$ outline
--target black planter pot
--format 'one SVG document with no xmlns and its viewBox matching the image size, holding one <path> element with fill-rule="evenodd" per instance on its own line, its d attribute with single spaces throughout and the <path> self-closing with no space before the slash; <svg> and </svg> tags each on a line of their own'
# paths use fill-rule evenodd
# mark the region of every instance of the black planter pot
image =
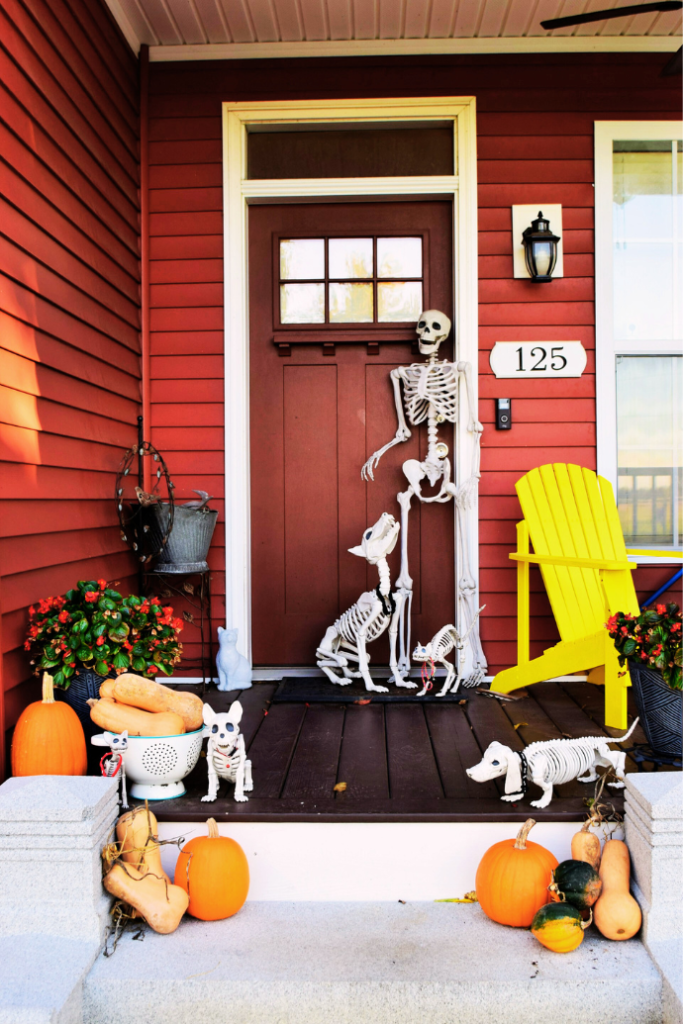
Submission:
<svg viewBox="0 0 683 1024">
<path fill-rule="evenodd" d="M 653 751 L 664 754 L 681 756 L 682 750 L 683 722 L 683 691 L 671 689 L 664 680 L 660 672 L 629 660 L 629 669 L 634 695 L 640 718 L 640 724 Z"/>
<path fill-rule="evenodd" d="M 87 703 L 88 699 L 98 697 L 100 687 L 105 678 L 91 670 L 81 668 L 80 672 L 73 675 L 70 687 L 66 690 L 55 688 L 55 696 L 73 708 L 82 724 L 85 735 L 88 761 L 88 774 L 99 774 L 99 762 L 102 755 L 105 751 L 91 745 L 90 740 L 93 735 L 101 733 L 102 729 L 93 723 L 90 717 L 90 709 Z"/>
</svg>

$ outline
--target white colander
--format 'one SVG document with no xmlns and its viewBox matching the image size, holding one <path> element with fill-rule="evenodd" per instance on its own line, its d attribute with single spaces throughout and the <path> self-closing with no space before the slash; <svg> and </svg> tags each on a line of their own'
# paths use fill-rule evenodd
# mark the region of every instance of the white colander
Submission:
<svg viewBox="0 0 683 1024">
<path fill-rule="evenodd" d="M 190 733 L 166 736 L 129 736 L 127 750 L 122 753 L 130 796 L 135 799 L 162 800 L 183 796 L 186 791 L 182 781 L 196 765 L 202 746 L 202 729 Z M 103 733 L 92 737 L 92 745 L 108 747 L 108 743 Z"/>
</svg>

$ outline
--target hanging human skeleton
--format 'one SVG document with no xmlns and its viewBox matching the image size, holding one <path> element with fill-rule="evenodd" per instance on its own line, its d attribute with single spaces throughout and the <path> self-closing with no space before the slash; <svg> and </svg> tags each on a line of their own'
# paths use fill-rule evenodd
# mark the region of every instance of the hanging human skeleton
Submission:
<svg viewBox="0 0 683 1024">
<path fill-rule="evenodd" d="M 480 439 L 483 428 L 476 416 L 471 363 L 464 361 L 453 362 L 438 359 L 438 346 L 447 339 L 451 329 L 451 320 L 437 309 L 421 313 L 416 329 L 420 353 L 428 357 L 427 361 L 397 368 L 391 371 L 398 425 L 395 437 L 371 456 L 361 470 L 362 479 L 371 481 L 380 459 L 390 448 L 409 439 L 411 431 L 406 420 L 415 428 L 426 422 L 428 429 L 428 450 L 425 460 L 407 459 L 402 468 L 409 487 L 396 496 L 401 509 L 401 570 L 395 585 L 400 609 L 399 630 L 400 654 L 398 665 L 401 676 L 406 677 L 410 669 L 411 617 L 413 581 L 409 575 L 408 556 L 408 521 L 413 495 L 422 503 L 442 503 L 454 500 L 456 510 L 461 571 L 458 583 L 458 596 L 463 632 L 470 630 L 476 622 L 477 608 L 476 584 L 471 571 L 466 512 L 475 503 L 480 473 Z M 448 445 L 439 439 L 438 433 L 441 423 L 458 424 L 459 384 L 463 377 L 465 385 L 469 411 L 468 431 L 474 435 L 473 457 L 470 476 L 458 486 L 452 481 Z M 476 625 L 471 634 L 472 668 L 463 684 L 473 686 L 483 682 L 487 666 Z M 425 480 L 433 487 L 440 485 L 437 492 L 429 495 L 423 494 L 422 485 Z"/>
</svg>

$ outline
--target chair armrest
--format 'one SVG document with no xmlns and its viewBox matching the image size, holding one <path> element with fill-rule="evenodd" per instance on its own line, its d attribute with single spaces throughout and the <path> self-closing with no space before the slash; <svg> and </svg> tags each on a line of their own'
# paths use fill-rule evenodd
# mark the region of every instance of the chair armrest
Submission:
<svg viewBox="0 0 683 1024">
<path fill-rule="evenodd" d="M 626 549 L 626 554 L 630 555 L 667 558 L 669 561 L 674 562 L 683 559 L 683 552 L 677 551 L 668 551 L 644 549 Z"/>
<path fill-rule="evenodd" d="M 586 569 L 617 570 L 628 570 L 633 571 L 638 567 L 633 563 L 604 559 L 582 558 L 548 555 L 523 554 L 513 553 L 508 556 L 513 560 L 542 565 L 547 565 L 571 567 Z"/>
</svg>

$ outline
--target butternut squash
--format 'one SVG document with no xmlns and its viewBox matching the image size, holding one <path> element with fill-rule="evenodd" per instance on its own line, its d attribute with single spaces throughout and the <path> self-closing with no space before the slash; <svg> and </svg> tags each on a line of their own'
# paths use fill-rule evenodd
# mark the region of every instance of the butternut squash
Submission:
<svg viewBox="0 0 683 1024">
<path fill-rule="evenodd" d="M 626 844 L 619 840 L 609 840 L 604 845 L 599 873 L 603 884 L 602 893 L 593 908 L 594 921 L 601 934 L 611 940 L 622 941 L 633 937 L 640 929 L 642 918 L 640 907 L 629 891 L 630 871 L 629 853 Z"/>
<path fill-rule="evenodd" d="M 123 673 L 115 680 L 112 694 L 106 694 L 112 696 L 119 702 L 154 713 L 173 712 L 179 715 L 183 719 L 185 731 L 190 732 L 199 729 L 203 723 L 203 703 L 199 697 L 189 692 L 179 691 L 131 673 Z"/>
<path fill-rule="evenodd" d="M 176 930 L 188 906 L 189 898 L 185 890 L 151 874 L 146 874 L 138 870 L 130 864 L 116 862 L 104 878 L 103 883 L 106 890 L 116 898 L 122 900 L 137 911 L 153 930 L 161 934 L 169 934 Z"/>
<path fill-rule="evenodd" d="M 119 843 L 121 856 L 124 861 L 143 873 L 149 872 L 170 883 L 170 880 L 162 868 L 158 839 L 158 824 L 155 815 L 146 807 L 138 806 L 122 815 L 116 824 L 116 836 Z"/>
<path fill-rule="evenodd" d="M 576 833 L 572 838 L 571 843 L 571 859 L 585 862 L 589 864 L 597 871 L 599 870 L 601 855 L 601 847 L 599 837 L 588 830 L 591 823 L 590 817 L 584 824 L 580 832 Z"/>
<path fill-rule="evenodd" d="M 127 730 L 130 736 L 158 736 L 179 735 L 185 732 L 183 720 L 179 715 L 169 712 L 154 714 L 117 702 L 109 698 L 102 698 L 98 700 L 91 699 L 87 702 L 90 707 L 90 717 L 95 724 L 104 729 L 116 733 Z"/>
<path fill-rule="evenodd" d="M 114 699 L 114 691 L 115 679 L 106 679 L 101 685 L 99 691 L 99 697 L 102 698 L 104 697 Z"/>
</svg>

